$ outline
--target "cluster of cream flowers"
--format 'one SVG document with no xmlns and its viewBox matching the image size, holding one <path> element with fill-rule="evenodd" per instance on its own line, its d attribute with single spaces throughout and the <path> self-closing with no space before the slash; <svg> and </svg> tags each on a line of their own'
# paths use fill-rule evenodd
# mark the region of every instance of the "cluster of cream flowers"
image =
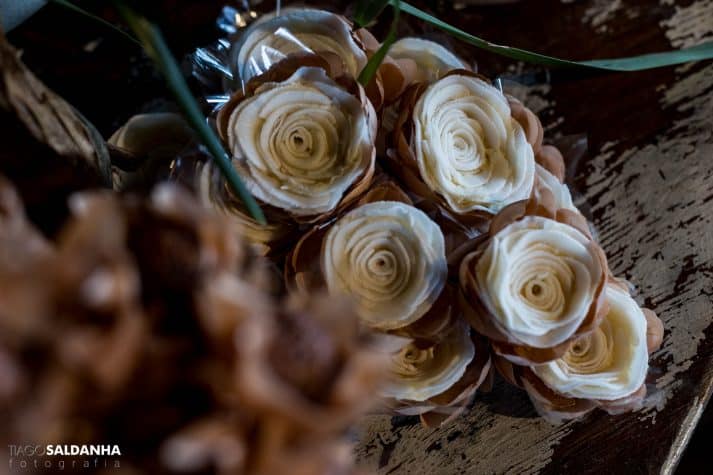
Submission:
<svg viewBox="0 0 713 475">
<path fill-rule="evenodd" d="M 263 252 L 285 266 L 286 285 L 294 292 L 311 292 L 319 288 L 351 298 L 364 327 L 393 339 L 391 381 L 381 392 L 388 407 L 405 414 L 419 414 L 426 424 L 442 423 L 462 411 L 491 370 L 491 362 L 508 380 L 527 390 L 539 411 L 552 419 L 573 417 L 599 406 L 613 413 L 637 407 L 643 396 L 649 353 L 661 343 L 662 326 L 651 311 L 643 311 L 609 271 L 605 254 L 592 236 L 564 181 L 565 161 L 556 147 L 543 144 L 543 127 L 534 113 L 472 70 L 467 63 L 443 46 L 417 37 L 396 41 L 371 82 L 364 86 L 354 80 L 380 45 L 368 31 L 354 28 L 343 16 L 312 9 L 288 9 L 278 16 L 267 15 L 244 30 L 232 47 L 230 68 L 239 87 L 216 116 L 217 128 L 236 170 L 266 211 L 269 227 L 257 225 L 237 203 L 227 205 L 223 182 L 215 180 L 215 170 L 206 165 L 197 178 L 196 190 L 208 202 L 233 215 L 247 237 L 260 245 Z"/>
</svg>

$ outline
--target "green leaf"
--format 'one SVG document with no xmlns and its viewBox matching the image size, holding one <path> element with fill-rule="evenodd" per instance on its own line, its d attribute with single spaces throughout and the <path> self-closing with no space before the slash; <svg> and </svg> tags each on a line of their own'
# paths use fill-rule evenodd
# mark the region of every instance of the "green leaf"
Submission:
<svg viewBox="0 0 713 475">
<path fill-rule="evenodd" d="M 400 10 L 401 1 L 396 0 L 391 3 L 394 10 L 394 16 L 387 36 L 380 47 L 369 60 L 360 73 L 358 79 L 359 83 L 366 87 L 376 74 L 380 66 L 387 54 L 390 48 L 396 40 L 401 8 Z"/>
<path fill-rule="evenodd" d="M 147 53 L 153 60 L 166 79 L 169 87 L 173 92 L 189 123 L 196 131 L 210 152 L 225 178 L 237 196 L 245 205 L 248 211 L 256 221 L 262 224 L 266 224 L 265 216 L 256 201 L 247 189 L 232 165 L 219 139 L 207 123 L 195 99 L 192 95 L 182 74 L 159 29 L 120 1 L 115 1 L 116 6 L 138 38 Z"/>
<path fill-rule="evenodd" d="M 390 4 L 400 3 L 402 11 L 434 26 L 465 42 L 480 48 L 509 58 L 547 66 L 582 68 L 593 70 L 624 71 L 637 71 L 679 64 L 692 61 L 705 60 L 713 58 L 713 41 L 696 46 L 677 50 L 630 57 L 583 61 L 571 61 L 532 52 L 523 49 L 495 44 L 470 34 L 439 19 L 405 2 L 399 2 L 399 0 L 390 0 Z"/>
<path fill-rule="evenodd" d="M 389 3 L 389 0 L 362 0 L 358 2 L 355 10 L 354 19 L 358 26 L 364 27 L 374 20 L 383 10 Z"/>
<path fill-rule="evenodd" d="M 134 43 L 141 46 L 139 41 L 128 33 L 109 22 L 81 8 L 66 0 L 49 0 L 51 2 L 75 12 L 107 27 L 118 33 L 125 38 Z"/>
</svg>

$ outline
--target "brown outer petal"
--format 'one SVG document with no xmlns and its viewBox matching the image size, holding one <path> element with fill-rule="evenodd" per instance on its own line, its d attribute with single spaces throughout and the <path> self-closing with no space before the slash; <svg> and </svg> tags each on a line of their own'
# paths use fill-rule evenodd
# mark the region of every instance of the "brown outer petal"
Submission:
<svg viewBox="0 0 713 475">
<path fill-rule="evenodd" d="M 411 60 L 395 60 L 387 55 L 382 62 L 375 75 L 366 87 L 367 95 L 377 111 L 381 110 L 384 106 L 392 103 L 398 99 L 404 91 L 414 80 L 416 73 L 416 63 Z M 369 58 L 382 46 L 377 39 L 366 29 L 360 28 L 353 34 L 362 45 Z"/>
<path fill-rule="evenodd" d="M 552 145 L 543 145 L 536 154 L 535 157 L 536 162 L 547 170 L 561 182 L 564 182 L 566 169 L 563 155 L 559 150 L 559 149 Z"/>
<path fill-rule="evenodd" d="M 647 308 L 641 308 L 647 320 L 647 347 L 649 354 L 650 354 L 659 349 L 662 343 L 664 332 L 663 322 L 661 321 L 654 311 Z"/>
<path fill-rule="evenodd" d="M 599 259 L 602 270 L 592 304 L 586 316 L 574 334 L 567 340 L 551 348 L 535 348 L 513 342 L 509 335 L 503 333 L 492 321 L 493 317 L 481 300 L 477 289 L 475 267 L 489 241 L 484 241 L 479 248 L 467 255 L 461 263 L 459 275 L 460 284 L 459 301 L 465 317 L 478 332 L 490 338 L 493 349 L 496 353 L 522 365 L 542 363 L 556 359 L 563 355 L 571 342 L 580 336 L 593 330 L 598 326 L 608 310 L 604 289 L 607 282 L 608 268 L 606 257 L 603 250 L 592 239 L 585 221 L 578 213 L 564 209 L 552 210 L 543 206 L 534 199 L 510 204 L 496 215 L 491 223 L 489 235 L 493 236 L 507 226 L 527 216 L 540 216 L 569 225 L 577 229 L 590 239 L 590 248 Z"/>
<path fill-rule="evenodd" d="M 329 228 L 330 227 L 326 226 L 315 226 L 299 239 L 295 247 L 291 250 L 286 259 L 284 271 L 284 276 L 287 288 L 293 291 L 309 293 L 310 292 L 324 287 L 325 283 L 320 265 L 320 259 L 322 244 L 324 238 Z"/>
<path fill-rule="evenodd" d="M 560 182 L 564 183 L 565 173 L 565 165 L 564 158 L 558 148 L 552 145 L 543 145 L 544 131 L 542 124 L 537 115 L 519 101 L 512 97 L 508 97 L 509 102 L 512 112 L 512 117 L 516 119 L 524 129 L 528 142 L 532 145 L 535 156 L 535 161 L 555 176 Z"/>
<path fill-rule="evenodd" d="M 545 385 L 532 371 L 529 367 L 515 365 L 506 359 L 496 355 L 493 359 L 494 366 L 507 381 L 516 386 L 526 390 L 534 406 L 540 415 L 552 421 L 558 421 L 576 418 L 582 416 L 596 407 L 596 402 L 584 399 L 566 397 L 554 391 Z"/>
<path fill-rule="evenodd" d="M 530 109 L 526 107 L 519 101 L 512 97 L 508 97 L 508 101 L 511 109 L 511 115 L 523 128 L 528 142 L 531 145 L 536 157 L 540 152 L 544 135 L 544 129 L 538 117 Z"/>
<path fill-rule="evenodd" d="M 442 292 L 426 313 L 415 322 L 405 327 L 393 331 L 394 334 L 424 340 L 430 342 L 437 342 L 452 328 L 460 314 L 459 309 L 456 305 L 454 295 L 456 290 L 450 283 L 446 283 Z"/>
<path fill-rule="evenodd" d="M 354 33 L 354 35 L 361 44 L 367 54 L 368 57 L 371 57 L 381 46 L 379 42 L 376 38 L 370 31 L 365 28 L 358 28 Z"/>
<path fill-rule="evenodd" d="M 237 90 L 217 113 L 216 118 L 216 128 L 221 139 L 226 144 L 228 140 L 228 134 L 227 129 L 230 117 L 235 108 L 246 98 L 254 95 L 257 89 L 264 84 L 283 81 L 287 79 L 298 69 L 305 66 L 316 67 L 324 69 L 327 75 L 361 101 L 374 139 L 376 138 L 377 119 L 370 113 L 366 103 L 368 99 L 363 89 L 353 78 L 345 73 L 341 60 L 337 55 L 327 52 L 322 52 L 318 54 L 308 53 L 298 53 L 289 55 L 277 63 L 264 73 L 251 79 L 245 87 L 245 93 Z M 278 221 L 291 220 L 301 224 L 310 224 L 323 222 L 340 213 L 363 194 L 371 186 L 375 173 L 376 149 L 374 143 L 370 148 L 370 165 L 343 195 L 338 205 L 331 211 L 323 214 L 311 216 L 296 216 L 286 211 L 261 203 L 268 208 Z"/>
<path fill-rule="evenodd" d="M 382 84 L 384 97 L 383 101 L 385 105 L 391 104 L 398 99 L 413 81 L 416 73 L 416 65 L 414 61 L 408 59 L 396 60 L 386 57 L 380 66 L 378 72 L 378 76 Z"/>
</svg>

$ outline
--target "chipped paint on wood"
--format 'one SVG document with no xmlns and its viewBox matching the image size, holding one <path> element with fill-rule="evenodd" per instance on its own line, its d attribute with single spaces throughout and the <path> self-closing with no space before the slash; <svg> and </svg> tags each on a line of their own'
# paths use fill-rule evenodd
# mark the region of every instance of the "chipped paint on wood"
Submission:
<svg viewBox="0 0 713 475">
<path fill-rule="evenodd" d="M 685 6 L 676 6 L 674 14 L 668 19 L 660 23 L 666 30 L 666 35 L 674 47 L 680 48 L 692 46 L 713 39 L 713 0 L 705 0 L 695 2 Z"/>
</svg>

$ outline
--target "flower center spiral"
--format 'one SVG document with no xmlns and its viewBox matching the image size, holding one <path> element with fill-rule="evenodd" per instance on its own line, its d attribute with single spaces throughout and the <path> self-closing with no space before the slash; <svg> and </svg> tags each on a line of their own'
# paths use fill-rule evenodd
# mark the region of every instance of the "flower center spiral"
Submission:
<svg viewBox="0 0 713 475">
<path fill-rule="evenodd" d="M 377 328 L 388 329 L 400 328 L 413 322 L 426 313 L 445 285 L 447 270 L 443 235 L 437 225 L 421 211 L 406 204 L 394 202 L 374 202 L 357 208 L 335 223 L 325 237 L 322 252 L 322 264 L 326 281 L 330 290 L 343 292 L 355 298 L 360 316 L 366 323 Z"/>
<path fill-rule="evenodd" d="M 506 98 L 500 91 L 480 79 L 468 76 L 451 75 L 444 78 L 431 85 L 418 100 L 413 112 L 415 134 L 413 143 L 421 177 L 429 186 L 446 200 L 451 208 L 457 212 L 484 210 L 495 213 L 505 205 L 528 197 L 533 187 L 535 170 L 533 150 L 526 140 L 523 130 L 513 118 Z"/>
<path fill-rule="evenodd" d="M 345 193 L 360 177 L 364 177 L 373 163 L 373 140 L 368 113 L 360 99 L 341 87 L 318 68 L 302 67 L 282 83 L 266 83 L 237 105 L 230 115 L 227 126 L 228 144 L 235 159 L 236 170 L 246 181 L 252 193 L 262 201 L 300 216 L 308 216 L 332 211 L 339 203 Z"/>
<path fill-rule="evenodd" d="M 400 376 L 413 376 L 417 375 L 427 366 L 429 361 L 432 361 L 434 357 L 435 347 L 432 346 L 426 349 L 421 349 L 410 343 L 392 358 L 393 364 L 393 371 Z"/>
<path fill-rule="evenodd" d="M 571 372 L 579 374 L 592 374 L 604 371 L 612 364 L 614 353 L 613 349 L 614 345 L 611 324 L 606 320 L 602 325 L 593 332 L 576 340 L 562 358 L 565 363 L 569 366 Z"/>
</svg>

